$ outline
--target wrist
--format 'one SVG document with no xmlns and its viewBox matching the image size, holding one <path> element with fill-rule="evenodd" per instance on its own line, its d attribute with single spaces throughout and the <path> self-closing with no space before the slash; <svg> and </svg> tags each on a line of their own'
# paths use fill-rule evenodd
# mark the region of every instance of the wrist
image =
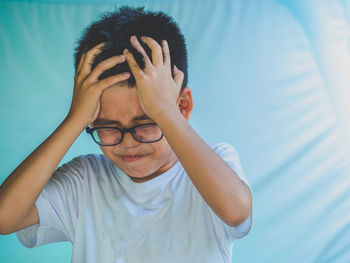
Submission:
<svg viewBox="0 0 350 263">
<path fill-rule="evenodd" d="M 62 123 L 63 125 L 67 125 L 71 127 L 75 130 L 80 131 L 80 133 L 84 131 L 84 129 L 89 125 L 85 123 L 85 122 L 74 116 L 68 114 L 65 119 L 64 119 Z"/>
<path fill-rule="evenodd" d="M 181 113 L 177 105 L 175 105 L 171 107 L 167 107 L 163 109 L 161 109 L 154 114 L 154 117 L 151 118 L 159 125 L 157 126 L 162 126 L 163 122 L 164 124 L 166 123 L 170 120 L 171 121 L 175 121 L 179 119 L 180 118 L 184 118 Z"/>
</svg>

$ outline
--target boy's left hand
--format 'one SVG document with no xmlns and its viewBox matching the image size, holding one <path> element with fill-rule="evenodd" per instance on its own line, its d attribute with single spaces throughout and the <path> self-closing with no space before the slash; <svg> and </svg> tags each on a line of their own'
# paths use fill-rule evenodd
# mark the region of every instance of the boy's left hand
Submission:
<svg viewBox="0 0 350 263">
<path fill-rule="evenodd" d="M 174 66 L 174 79 L 172 78 L 171 69 L 170 53 L 167 41 L 163 39 L 161 47 L 155 40 L 150 37 L 140 37 L 150 48 L 152 52 L 152 62 L 145 51 L 135 36 L 132 36 L 130 40 L 133 47 L 142 54 L 145 64 L 144 70 L 140 68 L 133 55 L 129 50 L 125 49 L 124 53 L 132 73 L 135 77 L 140 103 L 145 113 L 154 120 L 158 115 L 160 113 L 172 108 L 177 108 L 179 94 L 182 84 L 184 78 L 184 74 Z"/>
</svg>

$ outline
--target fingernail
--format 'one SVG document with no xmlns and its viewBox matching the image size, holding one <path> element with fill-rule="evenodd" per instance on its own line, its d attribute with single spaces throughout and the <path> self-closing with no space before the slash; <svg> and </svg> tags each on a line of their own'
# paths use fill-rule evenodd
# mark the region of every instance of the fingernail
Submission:
<svg viewBox="0 0 350 263">
<path fill-rule="evenodd" d="M 129 52 L 128 49 L 124 49 L 123 53 L 126 54 Z"/>
<path fill-rule="evenodd" d="M 130 73 L 127 72 L 122 75 L 126 78 L 128 78 L 130 75 Z"/>
<path fill-rule="evenodd" d="M 141 38 L 144 42 L 145 40 L 145 36 L 141 36 Z"/>
<path fill-rule="evenodd" d="M 131 36 L 131 40 L 133 41 L 137 41 L 137 40 L 136 36 Z"/>
</svg>

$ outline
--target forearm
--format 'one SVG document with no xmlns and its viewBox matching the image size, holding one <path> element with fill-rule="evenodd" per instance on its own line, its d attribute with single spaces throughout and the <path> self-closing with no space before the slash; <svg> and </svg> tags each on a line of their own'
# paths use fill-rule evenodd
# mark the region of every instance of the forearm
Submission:
<svg viewBox="0 0 350 263">
<path fill-rule="evenodd" d="M 49 180 L 61 160 L 83 129 L 82 125 L 79 126 L 73 119 L 66 118 L 54 132 L 37 148 L 10 174 L 0 187 L 0 223 L 2 228 L 11 227 L 7 225 L 16 226 L 22 219 L 32 208 L 39 195 Z"/>
<path fill-rule="evenodd" d="M 250 213 L 252 205 L 252 197 L 249 189 L 240 179 L 227 163 L 218 156 L 197 134 L 178 110 L 175 109 L 169 112 L 164 112 L 157 117 L 157 122 L 164 134 L 169 144 L 172 148 L 197 189 L 202 196 L 217 215 L 228 224 L 233 225 L 237 225 L 243 222 L 247 218 Z"/>
<path fill-rule="evenodd" d="M 152 51 L 152 62 L 136 37 L 132 35 L 131 40 L 132 46 L 142 54 L 145 64 L 145 68 L 141 69 L 131 52 L 127 50 L 124 51 L 128 64 L 135 78 L 140 101 L 145 112 L 149 116 L 158 124 L 169 144 L 175 153 L 197 189 L 208 204 L 220 218 L 231 225 L 237 225 L 247 218 L 251 210 L 252 203 L 250 190 L 240 179 L 235 173 L 195 132 L 180 113 L 177 104 L 178 99 L 181 97 L 181 89 L 185 74 L 175 67 L 171 68 L 169 47 L 166 41 L 163 41 L 161 46 L 153 39 L 149 37 L 142 37 L 143 42 L 145 42 Z M 192 98 L 188 90 L 185 101 L 188 111 L 191 111 Z M 173 77 L 170 71 L 173 71 Z M 187 91 L 186 87 L 183 91 Z"/>
</svg>

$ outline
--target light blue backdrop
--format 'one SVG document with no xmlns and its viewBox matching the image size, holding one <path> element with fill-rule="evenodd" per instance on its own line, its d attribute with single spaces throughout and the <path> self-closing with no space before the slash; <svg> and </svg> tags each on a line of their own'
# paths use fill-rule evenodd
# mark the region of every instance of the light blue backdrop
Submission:
<svg viewBox="0 0 350 263">
<path fill-rule="evenodd" d="M 337 262 L 350 262 L 350 43 L 350 0 L 249 0 L 111 1 L 65 1 L 1 1 L 0 6 L 0 110 L 1 114 L 0 145 L 1 149 L 0 182 L 4 180 L 19 163 L 53 132 L 67 114 L 70 105 L 73 83 L 73 48 L 83 29 L 103 11 L 112 10 L 116 4 L 133 4 L 164 11 L 175 18 L 182 29 L 188 44 L 189 56 L 189 85 L 192 89 L 195 104 L 191 124 L 207 142 L 228 142 L 234 145 L 240 154 L 243 167 L 254 191 L 254 222 L 250 235 L 234 243 L 233 262 L 284 263 L 304 262 L 308 263 Z M 7 236 L 0 236 L 0 262 L 70 262 L 72 247 L 67 243 L 57 243 L 30 250 L 22 247 L 12 233 Z M 86 134 L 82 134 L 63 159 L 61 164 L 82 153 L 101 152 Z"/>
</svg>

